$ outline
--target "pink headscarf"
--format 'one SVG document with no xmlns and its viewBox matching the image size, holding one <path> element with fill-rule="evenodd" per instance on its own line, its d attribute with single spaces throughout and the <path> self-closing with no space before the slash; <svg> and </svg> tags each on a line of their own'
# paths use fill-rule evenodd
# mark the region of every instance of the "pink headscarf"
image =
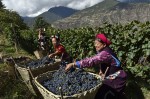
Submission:
<svg viewBox="0 0 150 99">
<path fill-rule="evenodd" d="M 96 38 L 100 39 L 100 40 L 106 44 L 108 47 L 111 43 L 111 41 L 107 39 L 107 38 L 104 34 L 100 33 L 96 35 Z"/>
</svg>

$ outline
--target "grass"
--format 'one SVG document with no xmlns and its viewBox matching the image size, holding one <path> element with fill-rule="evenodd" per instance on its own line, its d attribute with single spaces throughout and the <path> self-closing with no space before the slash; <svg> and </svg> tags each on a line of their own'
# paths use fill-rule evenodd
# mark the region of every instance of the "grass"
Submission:
<svg viewBox="0 0 150 99">
<path fill-rule="evenodd" d="M 149 84 L 148 80 L 140 78 L 141 77 L 136 77 L 129 71 L 127 71 L 128 75 L 128 79 L 127 83 L 126 94 L 128 98 L 129 99 L 150 99 L 150 94 L 149 96 L 150 92 L 150 82 Z"/>
<path fill-rule="evenodd" d="M 19 78 L 14 75 L 16 73 L 12 72 L 14 73 L 10 73 L 10 66 L 7 65 L 3 63 L 0 63 L 0 94 L 1 92 L 0 97 L 0 99 L 39 99 L 31 93 L 28 88 L 22 80 L 19 79 L 21 78 L 19 75 Z"/>
<path fill-rule="evenodd" d="M 30 92 L 23 82 L 21 82 L 21 81 L 8 78 L 6 80 L 8 81 L 5 81 L 5 85 L 1 88 L 1 91 L 2 95 L 1 93 L 2 96 L 0 98 L 7 99 L 31 99 L 31 97 L 34 97 Z"/>
</svg>

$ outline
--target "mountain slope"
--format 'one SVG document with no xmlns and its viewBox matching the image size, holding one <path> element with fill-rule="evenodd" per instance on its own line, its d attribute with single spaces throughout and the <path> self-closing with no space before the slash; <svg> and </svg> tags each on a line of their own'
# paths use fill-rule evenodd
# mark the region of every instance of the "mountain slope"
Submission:
<svg viewBox="0 0 150 99">
<path fill-rule="evenodd" d="M 62 19 L 62 17 L 50 12 L 45 12 L 38 16 L 39 17 L 43 17 L 48 23 L 51 23 L 57 20 Z M 37 18 L 37 17 L 36 17 L 36 18 Z"/>
<path fill-rule="evenodd" d="M 67 28 L 81 27 L 88 26 L 93 26 L 91 27 L 99 26 L 105 22 L 114 23 L 120 23 L 122 24 L 130 22 L 134 20 L 138 20 L 142 22 L 144 22 L 150 20 L 150 7 L 149 3 L 125 3 L 114 0 L 106 0 L 94 6 L 84 10 L 80 11 L 69 17 L 62 20 L 57 21 L 53 23 L 53 25 L 54 27 L 66 29 Z"/>
<path fill-rule="evenodd" d="M 146 2 L 150 2 L 150 0 L 117 0 L 117 1 L 129 3 L 139 3 Z"/>
<path fill-rule="evenodd" d="M 70 8 L 59 6 L 61 7 L 56 7 L 52 8 L 45 12 L 36 17 L 23 17 L 25 23 L 30 27 L 32 27 L 34 23 L 34 22 L 37 18 L 38 17 L 43 17 L 44 20 L 51 24 L 52 23 L 57 20 L 59 20 L 67 17 L 73 14 L 79 10 L 75 10 Z"/>
<path fill-rule="evenodd" d="M 76 10 L 74 9 L 61 6 L 57 7 L 55 7 L 48 10 L 48 12 L 50 12 L 62 17 L 63 18 L 67 17 L 73 14 L 79 10 Z"/>
</svg>

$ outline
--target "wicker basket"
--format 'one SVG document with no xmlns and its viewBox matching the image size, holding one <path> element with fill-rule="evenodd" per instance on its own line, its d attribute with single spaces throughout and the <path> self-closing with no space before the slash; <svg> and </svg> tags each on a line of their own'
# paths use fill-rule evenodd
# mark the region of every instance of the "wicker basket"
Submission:
<svg viewBox="0 0 150 99">
<path fill-rule="evenodd" d="M 42 59 L 40 58 L 44 57 L 43 52 L 39 50 L 35 50 L 37 51 L 34 51 L 34 53 L 37 59 Z"/>
<path fill-rule="evenodd" d="M 49 91 L 44 87 L 40 84 L 43 82 L 43 81 L 51 78 L 53 73 L 57 71 L 50 71 L 45 73 L 44 73 L 40 75 L 35 78 L 35 84 L 44 98 L 45 99 L 61 99 L 61 96 L 60 95 L 56 95 L 53 93 Z M 72 95 L 73 96 L 63 96 L 63 99 L 94 99 L 95 95 L 97 92 L 102 83 L 99 84 L 93 88 L 91 88 L 91 89 L 81 93 Z M 100 76 L 92 73 L 89 73 L 96 76 L 94 77 L 98 77 L 96 78 L 100 79 Z"/>
<path fill-rule="evenodd" d="M 59 68 L 61 61 L 59 60 L 54 60 L 57 61 L 53 64 L 44 65 L 41 67 L 35 69 L 31 69 L 27 68 L 17 65 L 16 67 L 18 71 L 25 83 L 28 87 L 32 93 L 36 95 L 37 91 L 36 93 L 36 89 L 32 80 L 34 79 L 34 77 L 38 76 L 38 75 L 46 72 L 49 71 L 57 70 Z"/>
<path fill-rule="evenodd" d="M 7 64 L 8 71 L 8 75 L 14 77 L 15 77 L 15 69 L 14 65 L 16 65 L 12 62 L 5 61 L 6 66 Z"/>
<path fill-rule="evenodd" d="M 23 80 L 31 92 L 35 95 L 38 94 L 35 92 L 35 88 L 33 86 L 32 78 L 29 72 L 29 69 L 20 67 L 18 67 L 20 66 L 16 67 Z"/>
</svg>

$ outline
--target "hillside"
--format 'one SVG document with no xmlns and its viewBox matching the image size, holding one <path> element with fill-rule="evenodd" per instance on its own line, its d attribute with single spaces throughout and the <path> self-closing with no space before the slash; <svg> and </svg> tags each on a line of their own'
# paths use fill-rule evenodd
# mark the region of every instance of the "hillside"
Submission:
<svg viewBox="0 0 150 99">
<path fill-rule="evenodd" d="M 55 14 L 63 18 L 65 18 L 77 12 L 77 11 L 79 11 L 74 9 L 61 6 L 57 7 L 54 7 L 48 10 L 48 12 L 54 13 Z"/>
<path fill-rule="evenodd" d="M 113 24 L 115 23 L 119 23 L 124 24 L 133 21 L 133 20 L 137 20 L 143 22 L 150 20 L 150 12 L 149 14 L 150 7 L 149 3 L 127 3 L 121 2 L 114 0 L 106 0 L 94 6 L 84 10 L 80 11 L 69 17 L 61 20 L 59 20 L 53 23 L 53 26 L 59 28 L 64 28 L 62 29 L 78 27 L 91 26 L 93 27 L 102 25 L 103 23 L 108 22 Z"/>
<path fill-rule="evenodd" d="M 150 0 L 117 0 L 117 1 L 129 3 L 133 3 L 146 2 L 150 2 Z"/>
<path fill-rule="evenodd" d="M 79 10 L 76 10 L 69 8 L 61 6 L 58 7 L 55 7 L 51 8 L 47 11 L 41 14 L 36 17 L 23 17 L 25 23 L 30 27 L 32 27 L 34 23 L 35 20 L 39 17 L 43 17 L 44 20 L 51 24 L 52 23 L 56 21 L 67 17 L 73 14 Z"/>
</svg>

